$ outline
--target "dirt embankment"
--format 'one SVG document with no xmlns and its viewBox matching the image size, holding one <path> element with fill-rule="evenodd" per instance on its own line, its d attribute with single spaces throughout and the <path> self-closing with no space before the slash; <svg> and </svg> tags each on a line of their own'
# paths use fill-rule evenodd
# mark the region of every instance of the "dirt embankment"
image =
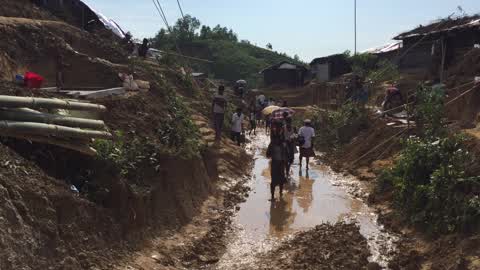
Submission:
<svg viewBox="0 0 480 270">
<path fill-rule="evenodd" d="M 119 45 L 60 21 L 44 20 L 26 18 L 0 17 L 0 33 L 4 38 L 0 44 L 0 78 L 7 80 L 12 80 L 16 74 L 22 74 L 26 71 L 32 71 L 40 74 L 46 79 L 45 86 L 55 86 L 57 72 L 62 71 L 66 87 L 113 87 L 118 86 L 120 82 L 116 76 L 115 70 L 127 71 L 127 54 Z"/>
<path fill-rule="evenodd" d="M 212 147 L 212 130 L 208 128 L 208 119 L 202 116 L 203 108 L 208 107 L 208 93 L 197 94 L 184 78 L 169 67 L 142 63 L 136 69 L 138 78 L 152 82 L 151 92 L 134 94 L 125 98 L 101 100 L 109 109 L 102 117 L 113 133 L 122 132 L 126 141 L 139 140 L 163 148 L 168 147 L 159 135 L 169 127 L 165 123 L 177 117 L 170 107 L 171 98 L 178 99 L 177 103 L 188 108 L 187 118 L 196 117 L 194 124 L 198 127 L 202 151 L 192 157 L 180 156 L 172 150 L 160 152 L 155 157 L 155 167 L 148 163 L 137 164 L 129 173 L 135 177 L 126 177 L 108 162 L 56 147 L 10 139 L 2 139 L 0 146 L 0 164 L 3 168 L 0 179 L 0 269 L 110 269 L 128 258 L 127 254 L 144 248 L 153 237 L 169 230 L 177 230 L 197 216 L 208 196 L 224 192 L 216 187 L 222 183 L 221 173 L 228 170 L 230 179 L 240 177 L 248 163 L 243 150 L 233 146 L 226 140 L 222 143 L 223 150 Z M 64 70 L 66 86 L 73 87 L 95 86 L 100 87 L 120 86 L 116 73 L 129 70 L 126 55 L 119 44 L 88 33 L 62 22 L 52 21 L 52 17 L 30 5 L 17 6 L 17 1 L 4 1 L 11 12 L 3 10 L 1 14 L 9 17 L 0 17 L 0 32 L 4 38 L 0 43 L 0 57 L 2 94 L 25 96 L 53 96 L 41 92 L 22 89 L 10 83 L 13 75 L 28 70 L 36 72 L 46 77 L 48 85 L 53 85 L 60 64 Z M 80 190 L 80 194 L 69 191 L 72 183 Z"/>
<path fill-rule="evenodd" d="M 35 6 L 31 0 L 0 0 L 0 16 L 11 17 L 27 18 L 38 19 L 55 20 L 56 18 L 47 11 L 42 9 Z"/>
<path fill-rule="evenodd" d="M 379 211 L 380 220 L 388 229 L 398 233 L 402 236 L 397 252 L 390 264 L 390 269 L 478 269 L 480 255 L 478 249 L 472 247 L 479 245 L 479 234 L 469 235 L 441 235 L 429 236 L 410 226 L 404 216 L 394 209 L 393 195 L 388 192 L 380 194 L 373 192 L 378 177 L 383 170 L 393 166 L 395 158 L 401 149 L 401 138 L 405 139 L 408 134 L 415 135 L 413 130 L 409 133 L 403 133 L 399 136 L 392 137 L 402 131 L 402 128 L 397 128 L 387 125 L 391 120 L 378 119 L 371 119 L 369 127 L 361 132 L 349 143 L 324 157 L 327 162 L 331 164 L 334 169 L 340 171 L 347 171 L 365 182 L 372 191 L 368 202 Z M 472 139 L 468 141 L 468 147 L 476 156 L 480 156 L 478 140 Z M 478 172 L 478 168 L 470 168 L 473 172 Z"/>
<path fill-rule="evenodd" d="M 367 269 L 369 252 L 366 239 L 360 233 L 358 227 L 352 224 L 338 224 L 334 225 L 326 224 L 318 226 L 311 230 L 299 233 L 292 239 L 285 242 L 281 246 L 266 254 L 261 255 L 256 269 L 313 269 L 317 270 L 324 269 Z M 370 267 L 374 267 L 373 263 Z"/>
</svg>

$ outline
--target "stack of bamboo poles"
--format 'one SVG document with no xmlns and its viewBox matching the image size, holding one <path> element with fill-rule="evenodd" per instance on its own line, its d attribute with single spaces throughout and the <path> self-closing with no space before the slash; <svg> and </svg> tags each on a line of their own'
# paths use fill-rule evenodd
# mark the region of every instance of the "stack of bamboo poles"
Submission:
<svg viewBox="0 0 480 270">
<path fill-rule="evenodd" d="M 89 155 L 96 155 L 96 151 L 88 145 L 92 139 L 112 139 L 112 134 L 106 131 L 106 127 L 104 121 L 65 116 L 56 114 L 46 113 L 36 110 L 39 109 L 46 109 L 50 110 L 59 109 L 86 111 L 102 112 L 106 111 L 106 107 L 102 105 L 88 103 L 74 102 L 57 99 L 37 98 L 27 97 L 5 96 L 0 95 L 0 136 L 12 137 L 41 143 L 50 144 L 73 150 Z"/>
</svg>

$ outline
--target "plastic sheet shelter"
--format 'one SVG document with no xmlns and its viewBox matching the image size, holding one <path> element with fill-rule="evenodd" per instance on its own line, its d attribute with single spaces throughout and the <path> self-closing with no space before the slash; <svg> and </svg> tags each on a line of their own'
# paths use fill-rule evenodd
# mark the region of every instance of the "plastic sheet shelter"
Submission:
<svg viewBox="0 0 480 270">
<path fill-rule="evenodd" d="M 97 11 L 93 7 L 93 1 L 69 0 L 34 0 L 34 3 L 47 9 L 58 17 L 70 23 L 88 31 L 94 30 L 98 27 L 103 27 L 109 30 L 120 38 L 125 38 L 125 33 L 116 22 Z"/>
</svg>

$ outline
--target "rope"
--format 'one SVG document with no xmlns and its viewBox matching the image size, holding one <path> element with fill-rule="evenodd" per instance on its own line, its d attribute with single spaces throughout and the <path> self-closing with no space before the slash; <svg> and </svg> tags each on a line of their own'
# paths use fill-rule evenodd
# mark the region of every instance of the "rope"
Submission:
<svg viewBox="0 0 480 270">
<path fill-rule="evenodd" d="M 401 131 L 397 133 L 385 141 L 373 148 L 369 151 L 363 155 L 358 158 L 349 165 L 351 166 L 353 165 L 368 155 L 376 150 L 389 142 L 395 138 L 408 130 L 410 128 L 406 128 Z"/>
<path fill-rule="evenodd" d="M 475 83 L 474 81 L 470 81 L 470 82 L 455 87 L 450 89 L 446 89 L 446 92 L 450 92 L 457 89 L 467 86 L 473 83 Z M 388 112 L 394 111 L 403 107 L 405 107 L 409 105 L 414 104 L 414 102 L 409 102 L 411 103 L 407 103 L 392 109 L 386 110 L 388 111 L 384 111 L 381 113 L 390 113 Z M 467 93 L 465 93 L 461 95 L 465 95 Z M 455 100 L 460 97 L 458 95 L 457 98 Z M 446 104 L 447 106 L 450 102 Z M 468 89 L 471 90 L 473 89 Z"/>
<path fill-rule="evenodd" d="M 477 89 L 477 86 L 475 86 L 467 90 L 453 99 L 449 101 L 444 105 L 447 106 L 452 103 L 469 93 L 472 92 L 472 91 Z"/>
</svg>

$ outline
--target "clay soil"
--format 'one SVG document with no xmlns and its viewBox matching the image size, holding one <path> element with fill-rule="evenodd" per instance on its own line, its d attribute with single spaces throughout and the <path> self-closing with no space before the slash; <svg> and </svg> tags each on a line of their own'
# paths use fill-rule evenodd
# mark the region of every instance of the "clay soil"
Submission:
<svg viewBox="0 0 480 270">
<path fill-rule="evenodd" d="M 366 239 L 360 233 L 357 226 L 350 224 L 324 224 L 318 226 L 311 230 L 299 233 L 276 249 L 260 256 L 256 269 L 303 269 L 307 270 L 312 269 L 318 270 L 337 269 L 367 269 L 367 266 L 374 267 L 374 264 L 369 264 L 367 259 L 369 255 Z"/>
<path fill-rule="evenodd" d="M 132 94 L 122 98 L 108 98 L 97 102 L 107 105 L 108 111 L 101 117 L 112 132 L 123 131 L 127 140 L 149 141 L 153 145 L 162 145 L 157 130 L 163 127 L 164 119 L 172 116 L 167 99 L 167 95 L 180 97 L 190 110 L 189 115 L 198 129 L 203 151 L 197 156 L 183 158 L 169 151 L 160 151 L 156 157 L 158 166 L 139 164 L 131 179 L 122 175 L 107 162 L 56 147 L 11 139 L 2 139 L 0 146 L 0 165 L 2 169 L 0 177 L 0 269 L 111 269 L 131 259 L 130 255 L 153 245 L 152 239 L 166 239 L 173 234 L 187 237 L 182 233 L 195 218 L 202 220 L 202 214 L 211 197 L 219 198 L 222 209 L 235 202 L 235 194 L 242 194 L 241 187 L 234 184 L 225 189 L 226 179 L 241 179 L 250 159 L 242 149 L 230 144 L 229 140 L 224 140 L 220 146 L 213 146 L 213 132 L 209 127 L 209 119 L 202 115 L 203 109 L 209 102 L 209 94 L 198 89 L 199 95 L 192 97 L 192 90 L 181 74 L 167 67 L 145 62 L 135 67 L 136 78 L 151 81 L 152 91 Z M 58 57 L 63 60 L 66 85 L 70 87 L 121 87 L 117 73 L 129 71 L 127 54 L 117 41 L 104 39 L 98 35 L 86 32 L 59 20 L 47 12 L 35 7 L 28 1 L 2 1 L 0 31 L 4 39 L 0 40 L 1 93 L 18 96 L 61 97 L 57 94 L 25 89 L 10 82 L 14 75 L 30 70 L 46 77 L 46 86 L 54 85 Z M 182 260 L 197 261 L 189 255 L 192 249 L 200 248 L 200 243 L 195 243 L 174 255 Z M 199 230 L 214 231 L 223 227 L 221 219 L 213 224 L 198 223 Z M 70 191 L 72 183 L 80 190 L 80 195 Z"/>
</svg>

